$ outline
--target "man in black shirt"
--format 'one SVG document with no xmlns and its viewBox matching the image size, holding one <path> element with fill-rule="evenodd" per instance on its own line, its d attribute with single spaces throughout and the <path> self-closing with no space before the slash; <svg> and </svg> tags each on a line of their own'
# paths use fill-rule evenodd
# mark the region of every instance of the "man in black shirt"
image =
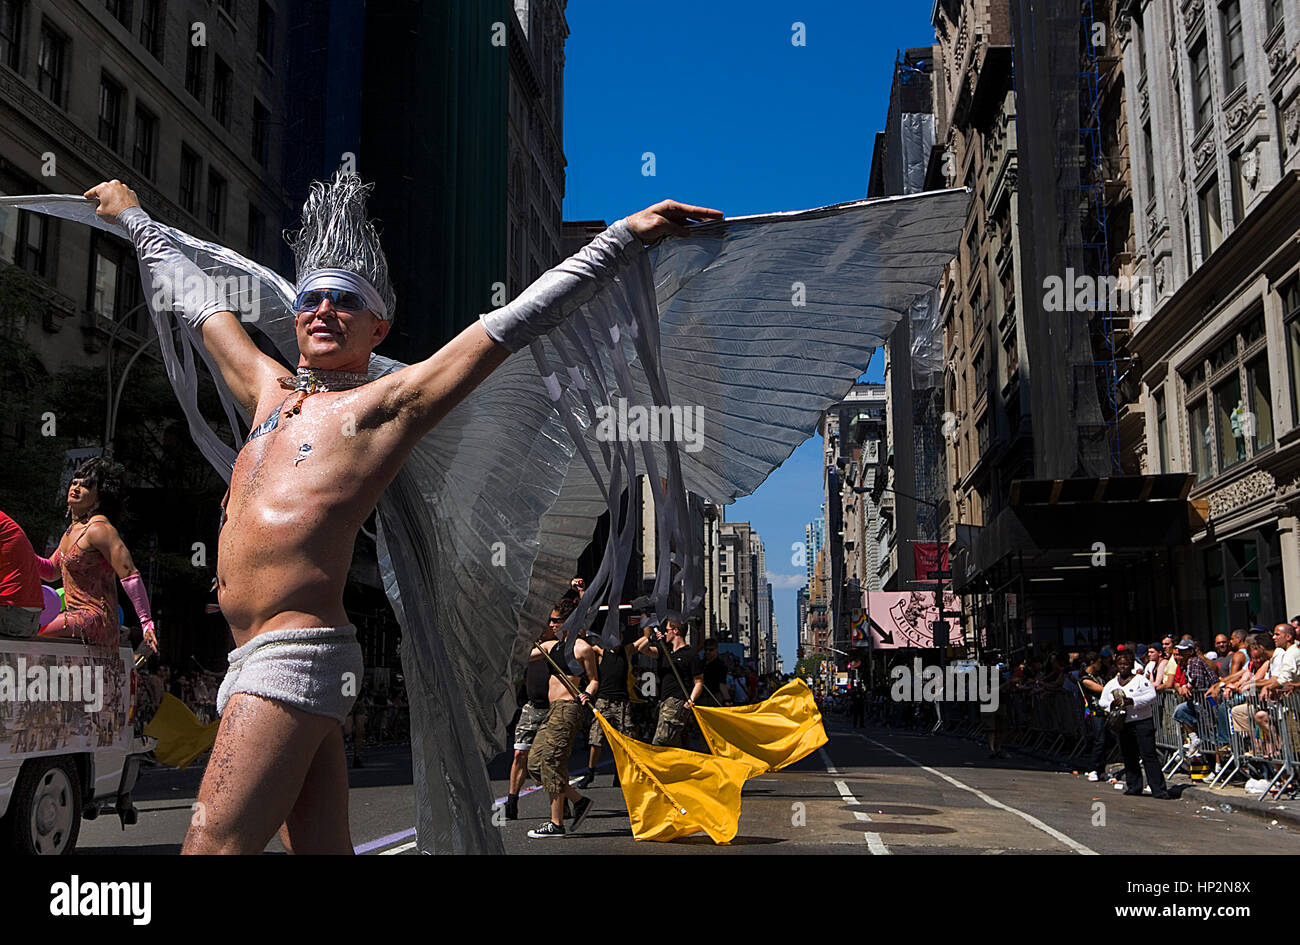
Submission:
<svg viewBox="0 0 1300 945">
<path fill-rule="evenodd" d="M 600 659 L 598 670 L 599 684 L 596 695 L 595 708 L 615 730 L 629 736 L 633 734 L 629 688 L 629 668 L 633 655 L 649 640 L 638 627 L 623 627 L 622 645 L 616 647 L 596 648 Z M 588 787 L 593 781 L 605 741 L 604 733 L 598 720 L 593 716 L 588 734 L 589 750 L 589 763 L 587 772 L 577 784 L 579 790 Z M 615 771 L 614 784 L 618 785 L 618 775 Z"/>
<path fill-rule="evenodd" d="M 726 682 L 727 676 L 727 669 L 725 663 L 719 658 L 717 641 L 710 637 L 704 641 L 704 667 L 703 676 L 705 689 L 711 694 L 716 705 L 724 706 L 730 703 L 730 692 Z"/>
<path fill-rule="evenodd" d="M 514 754 L 509 777 L 509 788 L 505 808 L 505 817 L 510 820 L 517 820 L 519 794 L 527 778 L 529 754 L 537 734 L 545 720 L 549 710 L 549 681 L 551 674 L 549 664 L 543 659 L 530 659 L 525 669 L 520 714 L 514 730 Z M 564 618 L 556 610 L 539 638 L 538 644 L 555 641 L 557 629 L 563 624 Z"/>
<path fill-rule="evenodd" d="M 659 657 L 659 693 L 661 698 L 657 724 L 653 745 L 683 748 L 682 737 L 691 716 L 691 710 L 704 690 L 704 665 L 698 654 L 687 643 L 684 626 L 680 620 L 668 619 L 665 624 L 663 639 L 667 645 L 658 644 L 645 650 Z M 689 698 L 678 681 L 679 676 L 682 681 L 691 686 Z"/>
</svg>

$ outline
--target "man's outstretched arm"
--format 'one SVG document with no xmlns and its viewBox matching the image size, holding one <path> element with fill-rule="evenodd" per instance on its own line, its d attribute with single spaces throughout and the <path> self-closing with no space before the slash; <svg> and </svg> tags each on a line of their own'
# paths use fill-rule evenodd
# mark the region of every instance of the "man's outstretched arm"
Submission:
<svg viewBox="0 0 1300 945">
<path fill-rule="evenodd" d="M 252 418 L 260 393 L 285 373 L 284 368 L 259 350 L 240 324 L 219 287 L 190 260 L 181 253 L 140 206 L 136 194 L 117 179 L 100 184 L 83 195 L 100 200 L 97 215 L 110 222 L 117 222 L 127 229 L 135 244 L 139 258 L 155 290 L 168 286 L 175 310 L 197 331 L 235 398 Z"/>
<path fill-rule="evenodd" d="M 612 224 L 590 244 L 544 274 L 510 304 L 483 315 L 432 356 L 393 375 L 393 405 L 406 420 L 414 437 L 422 436 L 512 354 L 555 328 L 644 250 L 644 245 L 665 236 L 687 236 L 690 221 L 722 218 L 721 211 L 666 200 Z"/>
</svg>

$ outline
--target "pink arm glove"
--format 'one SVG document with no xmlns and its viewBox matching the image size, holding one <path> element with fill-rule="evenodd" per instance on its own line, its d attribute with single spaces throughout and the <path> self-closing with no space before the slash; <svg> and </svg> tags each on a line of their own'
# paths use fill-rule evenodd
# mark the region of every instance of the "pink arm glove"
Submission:
<svg viewBox="0 0 1300 945">
<path fill-rule="evenodd" d="M 138 572 L 121 580 L 122 585 L 132 603 L 142 628 L 146 630 L 152 629 L 153 624 L 149 604 L 143 582 Z"/>
<path fill-rule="evenodd" d="M 37 566 L 39 577 L 44 581 L 50 581 L 60 576 L 60 570 L 59 563 L 61 559 L 60 553 L 57 551 L 48 559 L 44 558 L 39 555 L 34 555 L 35 561 Z"/>
</svg>

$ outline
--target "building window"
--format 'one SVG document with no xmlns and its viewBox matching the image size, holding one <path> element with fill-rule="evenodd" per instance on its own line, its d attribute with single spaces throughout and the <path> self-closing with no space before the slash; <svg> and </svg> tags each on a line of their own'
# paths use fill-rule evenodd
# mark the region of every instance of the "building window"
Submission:
<svg viewBox="0 0 1300 945">
<path fill-rule="evenodd" d="M 47 266 L 49 258 L 49 218 L 43 215 L 9 209 L 0 213 L 0 258 L 30 272 L 48 277 Z"/>
<path fill-rule="evenodd" d="M 1154 397 L 1157 419 L 1157 441 L 1159 452 L 1159 473 L 1169 473 L 1168 426 L 1165 399 L 1163 390 L 1157 390 Z"/>
<path fill-rule="evenodd" d="M 1242 85 L 1246 79 L 1246 72 L 1243 29 L 1240 0 L 1229 0 L 1221 9 L 1223 34 L 1224 38 L 1225 88 L 1229 93 Z"/>
<path fill-rule="evenodd" d="M 1237 355 L 1237 347 L 1236 338 L 1233 337 L 1217 348 L 1210 356 L 1211 366 L 1211 373 L 1216 375 L 1222 370 L 1235 362 Z"/>
<path fill-rule="evenodd" d="M 1253 451 L 1257 452 L 1273 443 L 1273 426 L 1271 392 L 1267 355 L 1256 358 L 1246 366 L 1249 395 L 1249 417 L 1246 432 L 1251 438 Z"/>
<path fill-rule="evenodd" d="M 142 0 L 142 8 L 139 37 L 141 43 L 155 59 L 162 61 L 164 22 L 163 0 Z"/>
<path fill-rule="evenodd" d="M 1283 21 L 1284 17 L 1283 9 L 1284 5 L 1284 0 L 1265 0 L 1266 23 L 1267 31 L 1270 35 Z"/>
<path fill-rule="evenodd" d="M 219 56 L 214 56 L 214 63 L 212 98 L 211 108 L 214 118 L 224 127 L 229 127 L 229 109 L 233 77 L 231 69 Z"/>
<path fill-rule="evenodd" d="M 259 165 L 266 166 L 268 162 L 267 147 L 267 124 L 269 120 L 269 112 L 255 97 L 253 107 L 252 155 Z"/>
<path fill-rule="evenodd" d="M 12 69 L 18 70 L 19 65 L 19 54 L 22 31 L 22 9 L 21 0 L 0 0 L 0 62 Z"/>
<path fill-rule="evenodd" d="M 67 39 L 44 21 L 41 26 L 37 68 L 38 90 L 52 102 L 61 107 L 66 107 L 65 86 L 65 75 L 67 52 Z"/>
<path fill-rule="evenodd" d="M 225 208 L 227 185 L 225 179 L 209 167 L 207 194 L 207 224 L 209 229 L 218 234 L 222 232 L 225 216 Z"/>
<path fill-rule="evenodd" d="M 1213 473 L 1210 447 L 1210 431 L 1207 406 L 1204 399 L 1197 399 L 1188 410 L 1189 439 L 1191 470 L 1198 483 L 1207 479 Z"/>
<path fill-rule="evenodd" d="M 274 36 L 274 13 L 269 4 L 264 0 L 260 0 L 259 7 L 257 30 L 257 51 L 268 66 L 273 60 Z"/>
<path fill-rule="evenodd" d="M 1203 263 L 1221 243 L 1223 236 L 1218 182 L 1216 177 L 1199 192 L 1200 225 L 1201 233 L 1200 245 Z"/>
<path fill-rule="evenodd" d="M 250 257 L 255 259 L 262 253 L 263 236 L 265 229 L 265 218 L 258 208 L 250 203 L 248 216 L 247 243 Z"/>
<path fill-rule="evenodd" d="M 975 396 L 977 400 L 984 395 L 987 387 L 987 376 L 985 351 L 982 347 L 973 359 L 972 368 L 974 376 L 974 382 Z"/>
<path fill-rule="evenodd" d="M 106 0 L 106 8 L 110 15 L 120 22 L 124 26 L 129 27 L 131 20 L 131 9 L 132 5 L 131 0 Z"/>
<path fill-rule="evenodd" d="M 1225 381 L 1214 388 L 1213 395 L 1215 415 L 1217 455 L 1220 471 L 1226 470 L 1245 459 L 1245 405 L 1241 399 L 1241 389 L 1239 379 L 1235 371 Z"/>
<path fill-rule="evenodd" d="M 182 144 L 181 155 L 179 200 L 182 208 L 193 215 L 197 215 L 198 209 L 198 193 L 200 160 L 198 155 Z"/>
<path fill-rule="evenodd" d="M 153 179 L 154 173 L 158 118 L 137 102 L 135 113 L 135 135 L 132 158 L 132 166 L 147 179 Z"/>
<path fill-rule="evenodd" d="M 189 42 L 187 46 L 185 70 L 185 88 L 201 105 L 204 100 L 205 58 L 206 47 Z"/>
<path fill-rule="evenodd" d="M 1287 339 L 1292 393 L 1293 422 L 1300 424 L 1300 278 L 1295 278 L 1281 291 L 1284 314 L 1285 332 Z"/>
<path fill-rule="evenodd" d="M 1138 74 L 1140 80 L 1146 79 L 1147 73 L 1147 59 L 1145 47 L 1145 32 L 1141 18 L 1134 16 L 1132 20 L 1133 32 L 1133 45 L 1138 63 Z"/>
<path fill-rule="evenodd" d="M 121 118 L 123 97 L 123 89 L 106 74 L 102 74 L 100 87 L 98 125 L 97 135 L 99 140 L 113 151 L 117 151 L 121 143 Z"/>
<path fill-rule="evenodd" d="M 1190 54 L 1191 64 L 1194 128 L 1197 133 L 1210 121 L 1212 109 L 1212 100 L 1210 70 L 1207 43 L 1203 36 L 1192 48 Z"/>
<path fill-rule="evenodd" d="M 1156 194 L 1155 160 L 1151 125 L 1148 121 L 1143 127 L 1143 154 L 1145 166 L 1145 183 L 1146 191 L 1145 198 L 1148 203 L 1154 201 Z"/>
<path fill-rule="evenodd" d="M 1241 223 L 1245 215 L 1244 204 L 1244 181 L 1241 168 L 1241 150 L 1239 149 L 1229 155 L 1229 167 L 1233 221 L 1234 229 Z"/>
<path fill-rule="evenodd" d="M 118 314 L 118 295 L 119 277 L 122 271 L 122 263 L 121 252 L 106 239 L 96 238 L 95 243 L 88 307 L 95 313 L 103 318 L 112 319 Z"/>
</svg>

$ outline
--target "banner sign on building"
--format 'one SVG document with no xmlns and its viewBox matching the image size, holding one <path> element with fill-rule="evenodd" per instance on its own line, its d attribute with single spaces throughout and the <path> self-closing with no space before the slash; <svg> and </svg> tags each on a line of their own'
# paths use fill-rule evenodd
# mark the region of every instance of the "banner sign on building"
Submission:
<svg viewBox="0 0 1300 945">
<path fill-rule="evenodd" d="M 916 580 L 921 581 L 929 579 L 930 573 L 935 571 L 946 572 L 950 567 L 947 543 L 940 543 L 936 554 L 936 542 L 913 542 L 914 567 Z"/>
<path fill-rule="evenodd" d="M 940 619 L 933 591 L 918 590 L 906 592 L 869 592 L 867 613 L 872 648 L 883 649 L 906 647 L 934 648 L 935 635 L 932 624 Z M 948 645 L 961 645 L 965 642 L 958 618 L 948 617 L 946 621 L 949 629 L 947 636 Z M 956 595 L 947 589 L 944 594 L 944 610 L 954 612 L 959 610 L 960 603 Z"/>
</svg>

